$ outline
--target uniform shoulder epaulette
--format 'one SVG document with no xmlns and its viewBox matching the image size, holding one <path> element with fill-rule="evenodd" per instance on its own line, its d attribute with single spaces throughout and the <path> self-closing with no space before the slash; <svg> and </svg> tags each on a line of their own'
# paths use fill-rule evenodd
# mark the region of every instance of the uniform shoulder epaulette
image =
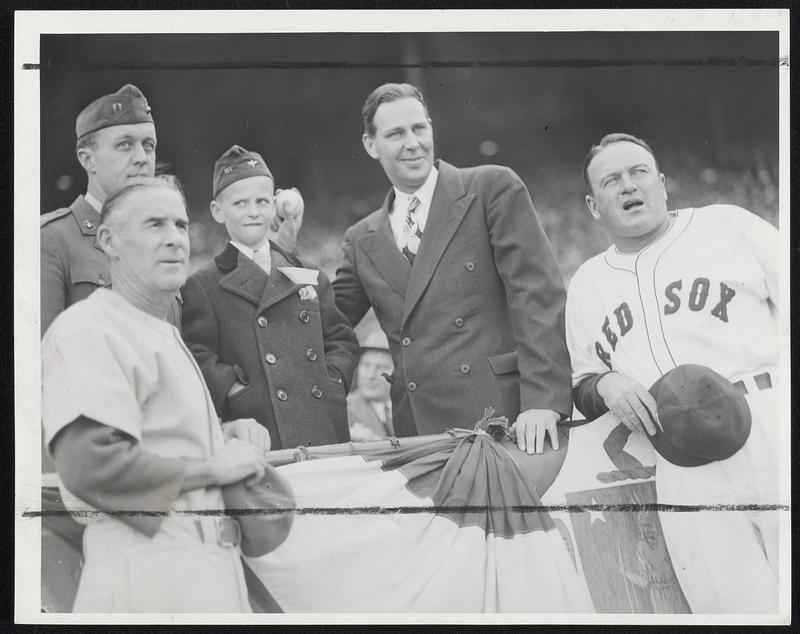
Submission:
<svg viewBox="0 0 800 634">
<path fill-rule="evenodd" d="M 67 215 L 71 212 L 71 208 L 61 208 L 54 211 L 44 214 L 40 216 L 40 228 L 57 219 L 63 217 Z"/>
</svg>

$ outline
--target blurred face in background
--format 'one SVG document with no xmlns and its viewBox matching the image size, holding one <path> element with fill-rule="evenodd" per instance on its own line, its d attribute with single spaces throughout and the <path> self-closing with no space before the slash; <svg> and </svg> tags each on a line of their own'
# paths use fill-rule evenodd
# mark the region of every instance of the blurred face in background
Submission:
<svg viewBox="0 0 800 634">
<path fill-rule="evenodd" d="M 156 137 L 155 126 L 151 123 L 146 122 L 107 127 L 94 132 L 92 145 L 78 149 L 78 158 L 89 177 L 89 190 L 102 201 L 116 191 L 143 177 L 153 177 L 155 171 L 156 149 Z"/>
<path fill-rule="evenodd" d="M 358 389 L 366 400 L 384 402 L 390 400 L 390 385 L 382 373 L 392 374 L 393 364 L 389 351 L 367 349 L 363 351 L 357 368 L 357 379 Z"/>
<path fill-rule="evenodd" d="M 248 247 L 255 249 L 265 244 L 270 224 L 275 214 L 274 181 L 267 176 L 258 175 L 233 182 L 218 193 L 216 199 L 210 203 L 211 214 L 217 222 L 224 224 L 231 239 Z"/>
<path fill-rule="evenodd" d="M 592 193 L 586 196 L 586 203 L 592 216 L 596 219 L 601 220 L 619 249 L 625 251 L 639 250 L 660 235 L 668 225 L 667 195 L 664 175 L 658 172 L 655 159 L 645 148 L 628 141 L 621 141 L 610 144 L 597 153 L 586 170 Z"/>
<path fill-rule="evenodd" d="M 417 99 L 410 97 L 381 104 L 376 110 L 373 120 L 375 135 L 364 134 L 362 140 L 367 153 L 373 158 L 379 161 L 391 183 L 404 193 L 413 193 L 424 183 L 430 173 L 434 158 L 434 146 L 432 126 L 422 103 Z"/>
</svg>

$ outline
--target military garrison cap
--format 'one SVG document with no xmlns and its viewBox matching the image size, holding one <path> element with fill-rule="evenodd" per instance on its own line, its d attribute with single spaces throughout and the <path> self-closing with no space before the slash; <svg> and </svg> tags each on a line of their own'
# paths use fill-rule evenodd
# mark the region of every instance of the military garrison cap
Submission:
<svg viewBox="0 0 800 634">
<path fill-rule="evenodd" d="M 137 87 L 130 84 L 127 84 L 115 93 L 98 98 L 81 111 L 76 120 L 76 134 L 78 139 L 92 132 L 105 128 L 119 125 L 154 122 L 150 108 L 144 95 Z"/>
<path fill-rule="evenodd" d="M 237 181 L 256 176 L 266 176 L 275 181 L 262 156 L 256 152 L 251 152 L 237 145 L 233 145 L 215 162 L 213 177 L 213 197 L 215 198 L 222 189 Z"/>
</svg>

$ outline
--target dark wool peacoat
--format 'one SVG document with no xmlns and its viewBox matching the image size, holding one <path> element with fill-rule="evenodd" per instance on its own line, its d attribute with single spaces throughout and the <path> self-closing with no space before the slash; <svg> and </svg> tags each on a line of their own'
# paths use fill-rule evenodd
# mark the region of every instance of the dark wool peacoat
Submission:
<svg viewBox="0 0 800 634">
<path fill-rule="evenodd" d="M 551 249 L 525 186 L 513 170 L 495 165 L 461 169 L 437 160 L 438 177 L 423 237 L 413 267 L 396 247 L 388 216 L 395 195 L 391 189 L 382 207 L 348 229 L 343 240 L 344 258 L 333 283 L 337 305 L 353 325 L 358 323 L 371 306 L 388 338 L 395 367 L 391 392 L 396 436 L 437 433 L 452 427 L 472 427 L 490 406 L 513 422 L 521 410 L 533 408 L 550 409 L 567 416 L 571 413 L 570 366 L 564 331 L 565 288 Z"/>
<path fill-rule="evenodd" d="M 316 288 L 317 298 L 300 298 L 301 285 L 293 283 L 278 267 L 306 265 L 271 243 L 272 268 L 269 275 L 230 243 L 214 260 L 190 276 L 183 290 L 183 337 L 201 368 L 219 415 L 225 420 L 254 418 L 269 430 L 273 449 L 346 442 L 350 440 L 346 409 L 346 394 L 357 362 L 358 344 L 353 330 L 335 305 L 329 279 L 320 271 Z M 247 386 L 228 399 L 227 394 L 236 379 Z"/>
</svg>

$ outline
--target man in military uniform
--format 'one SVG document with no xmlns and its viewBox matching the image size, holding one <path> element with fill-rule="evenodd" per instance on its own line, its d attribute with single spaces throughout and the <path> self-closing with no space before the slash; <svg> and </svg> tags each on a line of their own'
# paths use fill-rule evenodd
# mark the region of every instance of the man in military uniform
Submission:
<svg viewBox="0 0 800 634">
<path fill-rule="evenodd" d="M 96 99 L 79 114 L 76 121 L 77 157 L 88 176 L 87 193 L 80 196 L 68 207 L 41 216 L 41 329 L 42 335 L 58 314 L 99 287 L 107 286 L 111 280 L 107 261 L 95 239 L 102 205 L 110 194 L 140 177 L 153 177 L 155 169 L 156 130 L 150 107 L 139 89 L 129 83 L 115 93 Z M 173 323 L 180 324 L 178 315 L 172 315 Z"/>
</svg>

